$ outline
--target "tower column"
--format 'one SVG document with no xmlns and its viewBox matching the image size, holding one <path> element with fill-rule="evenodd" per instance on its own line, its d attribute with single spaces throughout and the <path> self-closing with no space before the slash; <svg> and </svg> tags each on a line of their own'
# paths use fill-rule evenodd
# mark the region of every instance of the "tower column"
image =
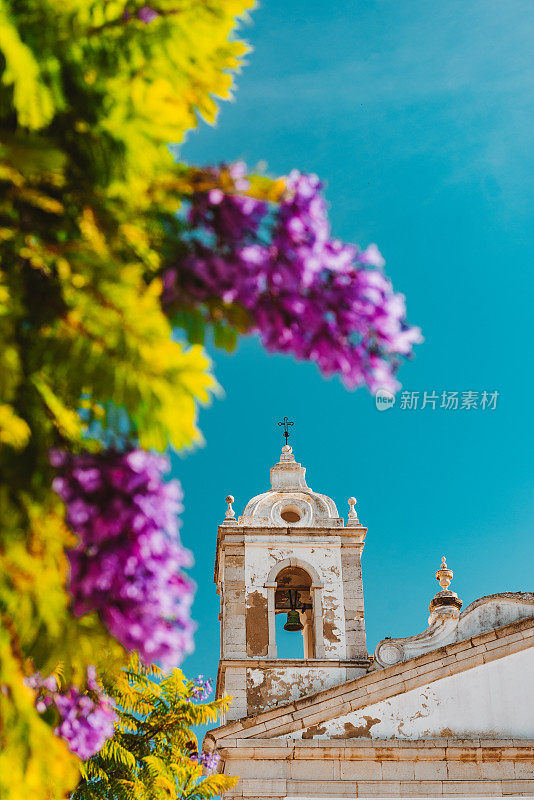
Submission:
<svg viewBox="0 0 534 800">
<path fill-rule="evenodd" d="M 268 594 L 267 596 L 268 604 L 267 608 L 268 614 L 268 658 L 276 658 L 277 652 L 275 637 L 276 633 L 275 612 L 275 597 L 276 583 L 271 584 L 266 584 Z"/>
<path fill-rule="evenodd" d="M 346 544 L 341 547 L 341 561 L 343 577 L 343 590 L 345 614 L 346 648 L 346 659 L 359 659 L 367 656 L 364 612 L 364 606 L 361 565 L 361 546 Z"/>
<path fill-rule="evenodd" d="M 357 659 L 367 656 L 364 611 L 363 586 L 361 562 L 361 557 L 363 549 L 363 542 L 359 536 L 351 537 L 344 537 L 341 548 L 341 560 L 343 580 L 343 593 L 345 604 L 346 654 L 347 659 Z M 347 529 L 354 528 L 355 532 L 362 529 L 355 508 L 357 502 L 355 497 L 350 497 L 348 501 L 349 509 Z"/>
<path fill-rule="evenodd" d="M 322 594 L 322 587 L 312 587 L 313 597 L 314 630 L 315 648 L 315 658 L 324 658 L 324 634 L 323 617 Z"/>
<path fill-rule="evenodd" d="M 223 573 L 223 623 L 222 627 L 223 649 L 223 658 L 247 658 L 245 615 L 245 549 L 244 544 L 227 544 L 224 548 Z"/>
</svg>

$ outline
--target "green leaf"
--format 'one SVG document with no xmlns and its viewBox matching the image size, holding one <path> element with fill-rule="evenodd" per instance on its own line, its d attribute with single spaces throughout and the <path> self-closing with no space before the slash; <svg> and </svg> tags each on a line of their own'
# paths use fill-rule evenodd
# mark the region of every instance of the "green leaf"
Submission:
<svg viewBox="0 0 534 800">
<path fill-rule="evenodd" d="M 226 324 L 220 322 L 216 322 L 213 327 L 214 337 L 214 342 L 216 346 L 226 350 L 227 352 L 231 352 L 235 349 L 237 342 L 237 334 L 235 330 L 231 328 Z"/>
</svg>

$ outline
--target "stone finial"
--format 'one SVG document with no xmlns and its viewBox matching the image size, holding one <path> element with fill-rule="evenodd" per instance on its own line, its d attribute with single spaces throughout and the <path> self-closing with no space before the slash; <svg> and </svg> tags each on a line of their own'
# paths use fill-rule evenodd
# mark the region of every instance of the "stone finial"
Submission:
<svg viewBox="0 0 534 800">
<path fill-rule="evenodd" d="M 440 585 L 441 589 L 430 602 L 429 609 L 431 613 L 431 620 L 433 612 L 441 614 L 450 612 L 450 608 L 458 610 L 452 613 L 458 613 L 461 608 L 462 603 L 457 594 L 449 589 L 454 574 L 452 570 L 447 567 L 445 555 L 443 556 L 440 568 L 436 571 L 435 576 Z"/>
<path fill-rule="evenodd" d="M 301 464 L 296 462 L 291 446 L 287 444 L 283 446 L 279 462 L 270 470 L 271 482 L 271 488 L 275 491 L 286 490 L 309 491 L 305 479 L 305 469 Z"/>
<path fill-rule="evenodd" d="M 233 501 L 234 503 L 234 498 L 231 494 L 226 497 L 227 507 L 225 514 L 225 520 L 235 520 L 235 512 L 232 506 Z"/>
<path fill-rule="evenodd" d="M 280 463 L 285 462 L 295 462 L 295 460 L 291 445 L 285 444 L 282 448 Z"/>
<path fill-rule="evenodd" d="M 357 501 L 355 497 L 349 497 L 348 500 L 349 508 L 348 519 L 349 523 L 360 523 L 355 508 Z"/>
<path fill-rule="evenodd" d="M 435 576 L 440 585 L 443 590 L 447 590 L 451 583 L 453 576 L 453 571 L 448 568 L 446 562 L 446 557 L 442 556 L 442 562 L 440 568 L 436 571 Z"/>
</svg>

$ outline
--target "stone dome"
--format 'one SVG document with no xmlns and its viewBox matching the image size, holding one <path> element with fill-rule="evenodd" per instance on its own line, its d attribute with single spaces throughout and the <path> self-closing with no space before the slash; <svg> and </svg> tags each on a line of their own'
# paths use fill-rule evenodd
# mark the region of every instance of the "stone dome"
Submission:
<svg viewBox="0 0 534 800">
<path fill-rule="evenodd" d="M 339 518 L 336 505 L 333 500 L 325 495 L 314 492 L 307 486 L 305 478 L 306 469 L 299 463 L 295 461 L 291 446 L 284 444 L 280 460 L 270 471 L 271 489 L 252 498 L 248 503 L 238 521 L 239 525 L 255 527 L 343 527 L 343 519 Z"/>
</svg>

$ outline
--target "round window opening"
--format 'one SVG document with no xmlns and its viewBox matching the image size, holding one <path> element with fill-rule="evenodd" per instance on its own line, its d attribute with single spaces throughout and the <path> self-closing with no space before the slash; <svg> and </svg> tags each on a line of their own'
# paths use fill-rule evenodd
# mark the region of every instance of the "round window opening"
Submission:
<svg viewBox="0 0 534 800">
<path fill-rule="evenodd" d="M 295 523 L 300 521 L 302 517 L 300 510 L 295 506 L 288 506 L 283 509 L 280 513 L 281 518 L 285 521 L 289 523 Z"/>
</svg>

